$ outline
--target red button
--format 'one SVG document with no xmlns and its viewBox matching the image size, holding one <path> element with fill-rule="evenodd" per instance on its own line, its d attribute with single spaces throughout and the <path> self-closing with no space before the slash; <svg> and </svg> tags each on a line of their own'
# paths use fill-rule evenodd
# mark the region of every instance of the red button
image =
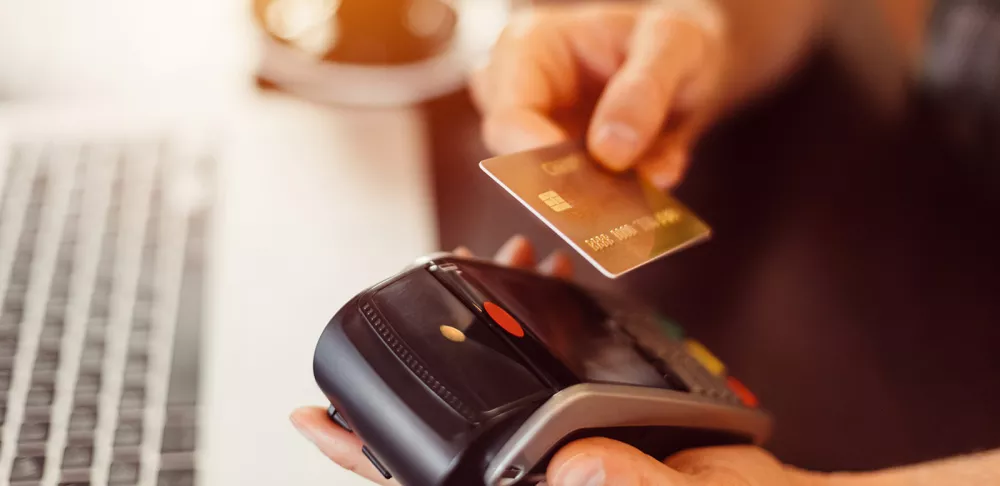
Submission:
<svg viewBox="0 0 1000 486">
<path fill-rule="evenodd" d="M 759 402 L 755 395 L 744 385 L 734 377 L 730 376 L 727 379 L 727 384 L 730 389 L 742 402 L 746 407 L 755 408 L 759 406 Z"/>
<path fill-rule="evenodd" d="M 490 302 L 484 302 L 484 308 L 489 316 L 502 328 L 509 333 L 519 338 L 524 336 L 524 331 L 520 324 L 508 313 L 500 307 Z"/>
</svg>

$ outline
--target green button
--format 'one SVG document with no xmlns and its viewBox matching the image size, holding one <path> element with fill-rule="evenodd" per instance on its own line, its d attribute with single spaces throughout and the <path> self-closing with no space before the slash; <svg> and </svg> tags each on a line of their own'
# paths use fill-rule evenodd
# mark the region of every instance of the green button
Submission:
<svg viewBox="0 0 1000 486">
<path fill-rule="evenodd" d="M 681 327 L 672 321 L 662 316 L 658 316 L 658 321 L 669 338 L 676 341 L 680 341 L 684 339 L 685 333 Z"/>
</svg>

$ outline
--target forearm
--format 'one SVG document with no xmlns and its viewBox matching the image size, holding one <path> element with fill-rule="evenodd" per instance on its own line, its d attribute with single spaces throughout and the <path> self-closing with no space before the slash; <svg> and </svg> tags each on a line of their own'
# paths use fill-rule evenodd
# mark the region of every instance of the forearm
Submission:
<svg viewBox="0 0 1000 486">
<path fill-rule="evenodd" d="M 869 473 L 840 473 L 827 476 L 822 480 L 803 486 L 991 486 L 1000 484 L 1000 448 L 993 451 L 915 465 L 890 469 Z"/>
</svg>

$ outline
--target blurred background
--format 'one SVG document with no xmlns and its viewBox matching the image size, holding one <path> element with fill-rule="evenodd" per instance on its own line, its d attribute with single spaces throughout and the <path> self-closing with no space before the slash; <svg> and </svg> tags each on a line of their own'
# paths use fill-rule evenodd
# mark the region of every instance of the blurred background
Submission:
<svg viewBox="0 0 1000 486">
<path fill-rule="evenodd" d="M 219 162 L 207 278 L 206 329 L 201 347 L 198 446 L 201 484 L 362 484 L 320 457 L 284 419 L 293 406 L 322 402 L 311 378 L 312 347 L 327 319 L 357 290 L 378 281 L 423 253 L 465 245 L 481 255 L 491 254 L 514 232 L 529 236 L 542 254 L 565 245 L 481 174 L 476 164 L 488 155 L 480 140 L 479 121 L 465 86 L 466 71 L 483 60 L 512 10 L 540 2 L 503 0 L 0 0 L 0 136 L 7 161 L 17 160 L 9 147 L 81 141 L 129 138 L 137 125 L 197 132 L 200 150 Z M 993 177 L 980 165 L 965 163 L 939 131 L 936 109 L 910 93 L 870 40 L 879 38 L 878 22 L 837 23 L 829 40 L 783 90 L 722 122 L 703 141 L 678 196 L 714 226 L 715 240 L 612 282 L 576 259 L 579 282 L 639 295 L 675 318 L 721 357 L 780 419 L 770 449 L 794 465 L 819 469 L 860 469 L 881 467 L 995 446 L 996 430 L 989 427 L 1000 400 L 995 382 L 1000 260 L 994 221 L 999 203 Z M 8 410 L 0 466 L 31 480 L 34 466 L 53 485 L 63 464 L 36 460 L 45 454 L 17 445 L 25 433 L 9 424 L 30 422 L 29 405 Z M 130 481 L 127 465 L 146 460 L 117 458 L 109 438 L 93 463 Z M 10 399 L 31 397 L 32 373 L 14 368 Z M 0 255 L 13 262 L 17 230 L 0 242 Z M 154 439 L 142 439 L 143 452 L 163 464 Z M 37 336 L 16 348 L 34 360 Z M 21 328 L 44 332 L 43 324 L 26 318 Z M 102 433 L 112 434 L 116 421 L 108 418 Z"/>
</svg>

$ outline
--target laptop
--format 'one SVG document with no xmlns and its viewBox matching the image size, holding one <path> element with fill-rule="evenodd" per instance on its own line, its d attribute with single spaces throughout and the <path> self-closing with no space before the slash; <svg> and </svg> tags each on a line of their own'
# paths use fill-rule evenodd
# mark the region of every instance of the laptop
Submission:
<svg viewBox="0 0 1000 486">
<path fill-rule="evenodd" d="M 179 99 L 136 102 L 25 102 L 0 105 L 0 485 L 184 485 L 365 484 L 333 464 L 295 432 L 286 417 L 295 406 L 325 403 L 312 377 L 312 347 L 333 312 L 355 293 L 436 248 L 420 117 L 409 109 L 359 110 L 324 108 L 279 95 L 252 94 L 224 104 L 185 95 Z"/>
</svg>

